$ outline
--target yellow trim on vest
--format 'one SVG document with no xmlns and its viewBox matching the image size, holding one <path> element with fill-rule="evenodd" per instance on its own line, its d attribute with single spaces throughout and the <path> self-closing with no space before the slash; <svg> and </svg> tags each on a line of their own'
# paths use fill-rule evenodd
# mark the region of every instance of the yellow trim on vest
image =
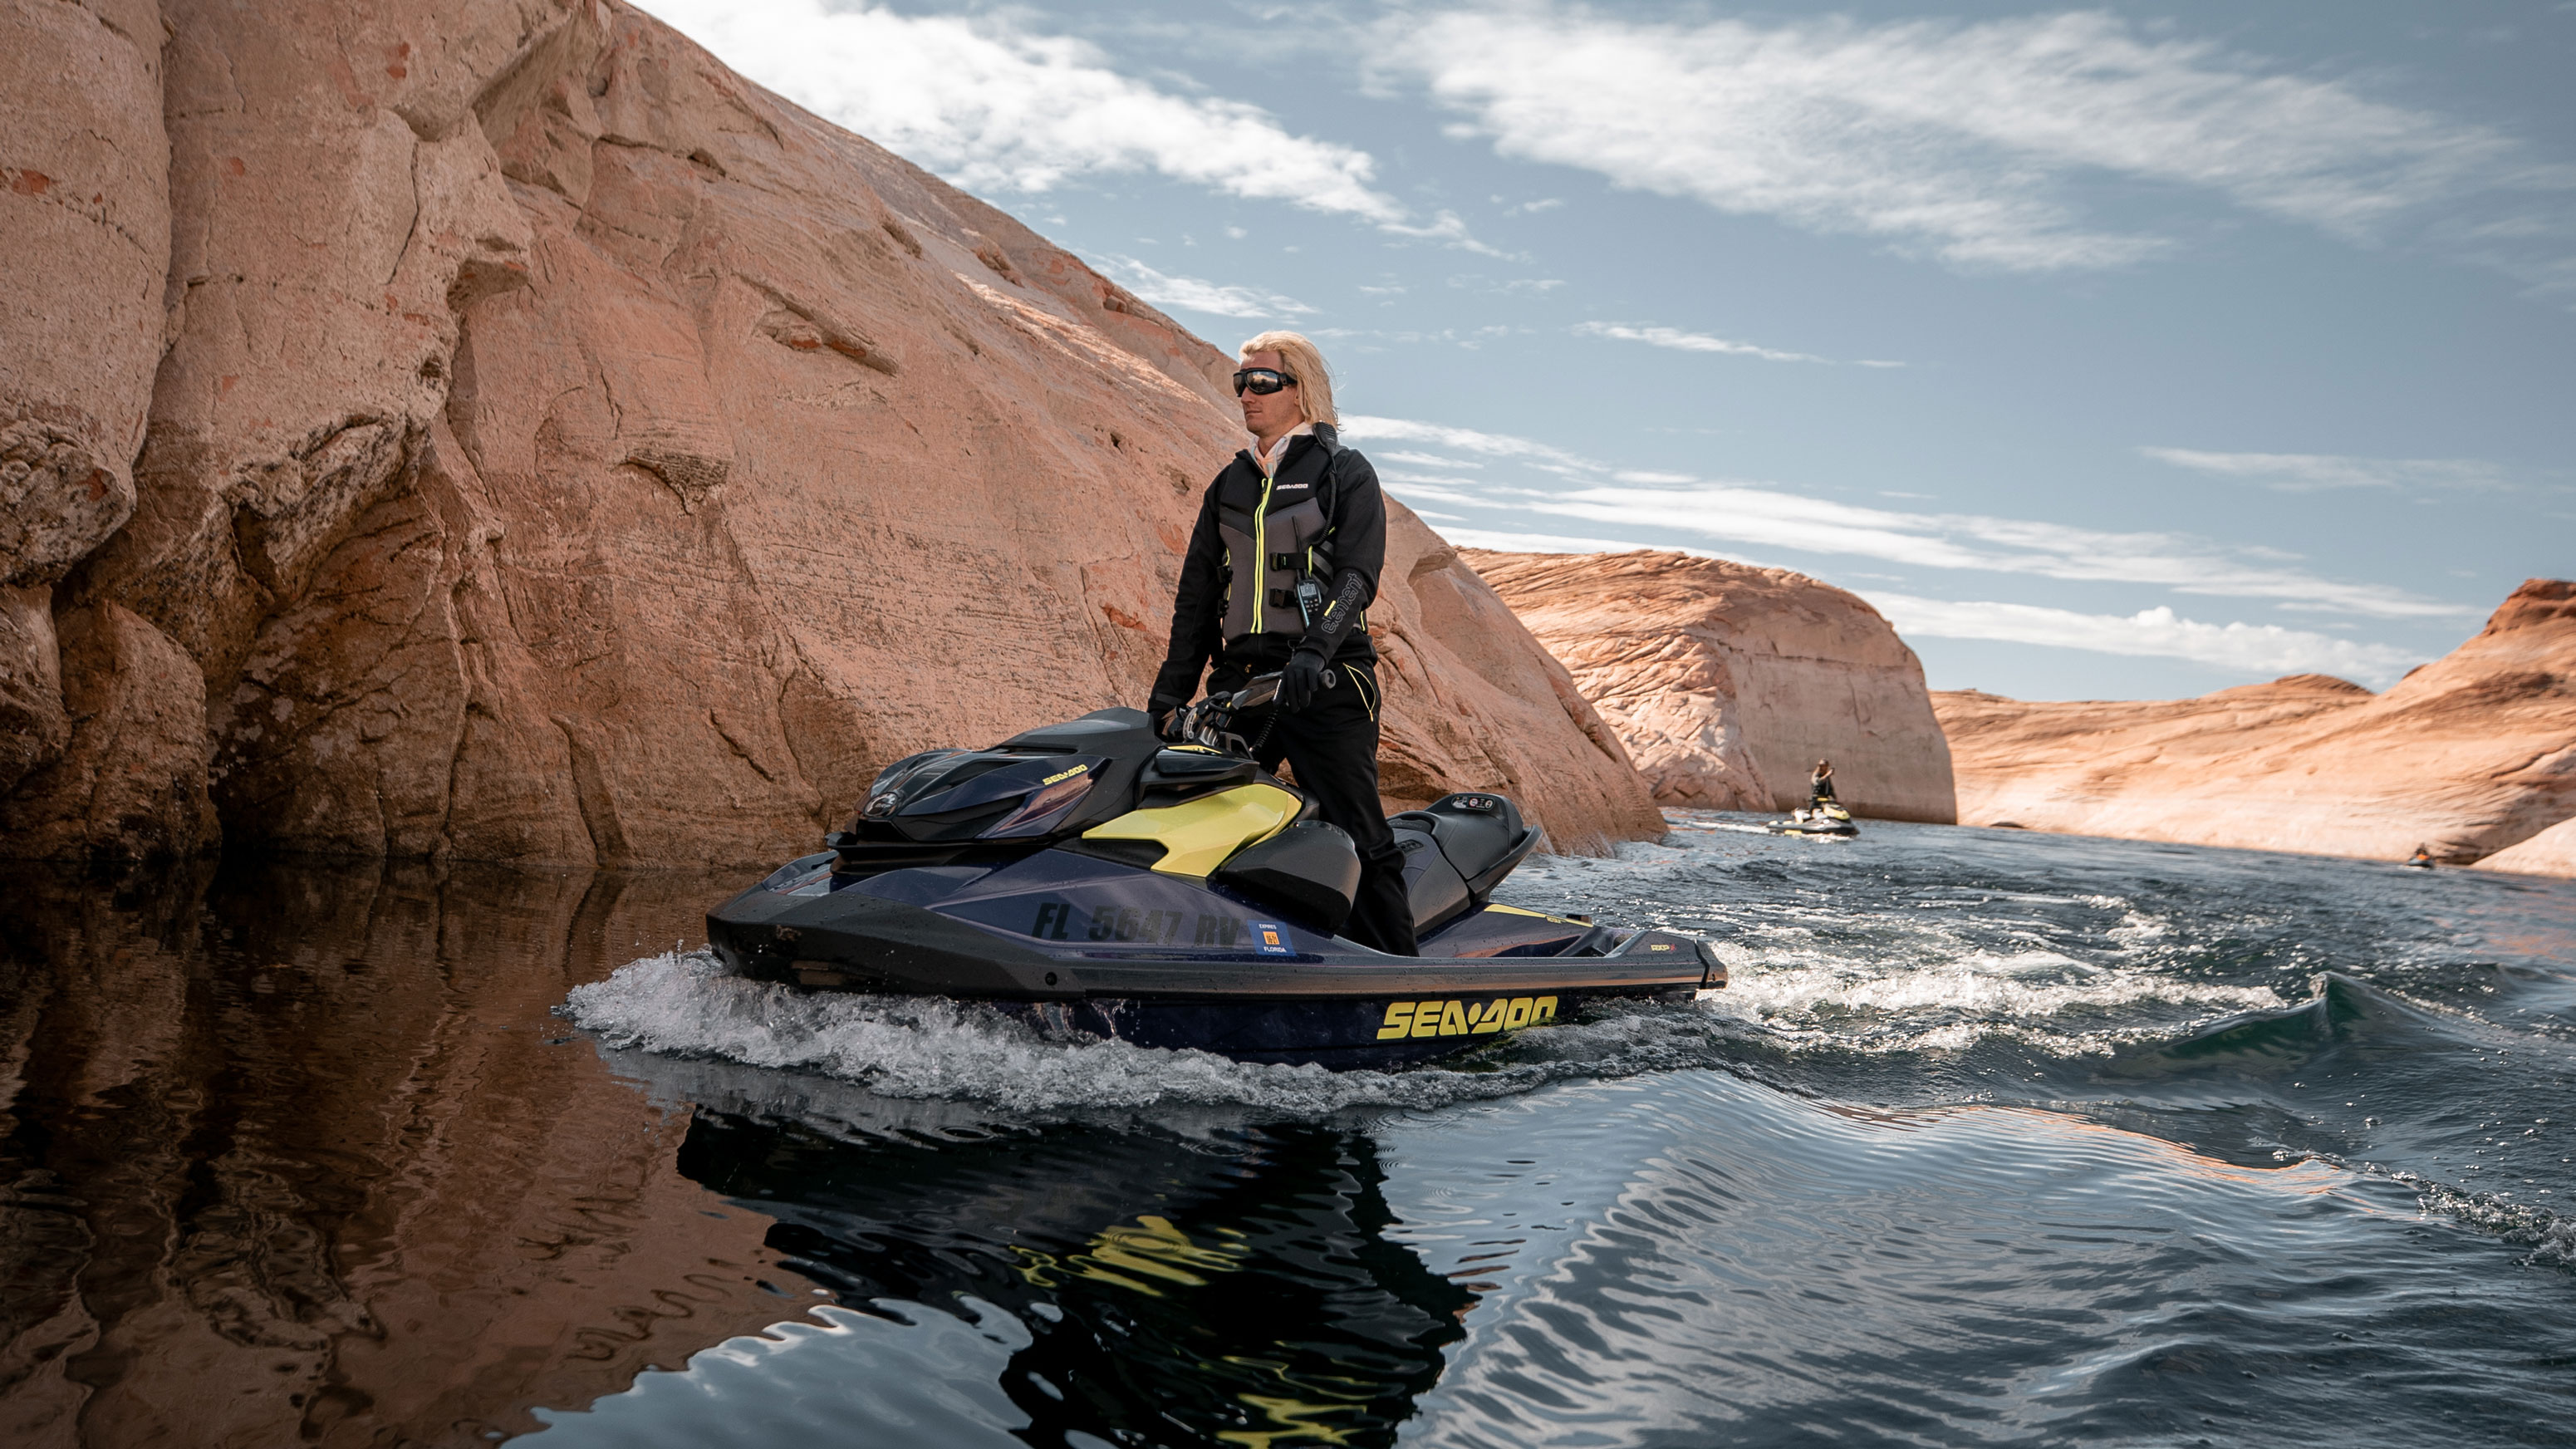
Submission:
<svg viewBox="0 0 2576 1449">
<path fill-rule="evenodd" d="M 1159 873 L 1202 878 L 1240 849 L 1275 834 L 1295 819 L 1304 802 L 1276 785 L 1253 783 L 1214 793 L 1173 806 L 1133 811 L 1085 832 L 1083 839 L 1156 841 L 1167 847 L 1164 857 L 1151 868 Z"/>
<path fill-rule="evenodd" d="M 1268 597 L 1269 561 L 1266 545 L 1266 513 L 1276 475 L 1265 474 L 1262 493 L 1254 512 L 1254 544 L 1256 588 L 1250 633 L 1263 633 Z"/>
</svg>

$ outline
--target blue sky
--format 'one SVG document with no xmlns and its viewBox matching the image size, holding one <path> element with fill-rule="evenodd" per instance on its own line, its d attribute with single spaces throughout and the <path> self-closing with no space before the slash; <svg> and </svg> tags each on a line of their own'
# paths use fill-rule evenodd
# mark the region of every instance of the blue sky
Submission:
<svg viewBox="0 0 2576 1449">
<path fill-rule="evenodd" d="M 1454 541 L 1501 548 L 1677 547 L 1803 571 L 1869 597 L 1922 654 L 1932 683 L 2038 698 L 2172 696 L 2315 669 L 2379 687 L 2461 641 L 2520 579 L 2576 573 L 2576 49 L 2576 2 L 2181 4 L 2080 9 L 1878 3 L 1796 11 L 1671 4 L 862 4 L 816 0 L 646 0 L 741 72 L 1005 207 L 1220 345 L 1284 324 L 1325 345 L 1350 433 L 1399 495 Z"/>
</svg>

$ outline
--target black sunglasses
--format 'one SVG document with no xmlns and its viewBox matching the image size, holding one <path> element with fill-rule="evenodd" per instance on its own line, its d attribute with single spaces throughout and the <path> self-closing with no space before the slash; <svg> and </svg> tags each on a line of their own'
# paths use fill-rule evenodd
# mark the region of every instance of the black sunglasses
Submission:
<svg viewBox="0 0 2576 1449">
<path fill-rule="evenodd" d="M 1295 378 L 1281 371 L 1265 368 L 1244 368 L 1233 373 L 1233 388 L 1238 397 L 1247 391 L 1264 396 L 1298 385 Z"/>
</svg>

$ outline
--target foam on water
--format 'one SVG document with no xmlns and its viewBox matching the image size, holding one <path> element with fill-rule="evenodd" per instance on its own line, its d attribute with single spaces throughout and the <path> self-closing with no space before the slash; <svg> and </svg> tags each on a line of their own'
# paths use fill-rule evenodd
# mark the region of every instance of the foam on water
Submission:
<svg viewBox="0 0 2576 1449">
<path fill-rule="evenodd" d="M 2425 1179 L 2414 1173 L 2397 1172 L 2390 1175 L 2417 1189 L 2422 1206 L 2514 1245 L 2529 1248 L 2528 1264 L 2576 1269 L 2576 1222 L 2538 1205 L 2512 1202 L 2502 1194 L 2472 1191 Z"/>
<path fill-rule="evenodd" d="M 1426 1108 L 1521 1091 L 1566 1076 L 1624 1075 L 1706 1060 L 1719 1032 L 1709 1019 L 1685 1008 L 1615 1012 L 1600 1020 L 1560 1024 L 1467 1056 L 1468 1070 L 1433 1068 L 1396 1073 L 1241 1063 L 1196 1050 L 1169 1051 L 1087 1036 L 1055 1038 L 1001 1011 L 943 999 L 807 992 L 733 977 L 710 951 L 673 952 L 629 963 L 606 980 L 574 988 L 560 1013 L 607 1047 L 821 1073 L 893 1098 L 963 1098 L 1022 1112 L 1180 1104 L 1244 1106 L 1295 1116 L 1321 1116 L 1354 1107 Z"/>
<path fill-rule="evenodd" d="M 2208 1016 L 2280 1007 L 2284 1000 L 2270 987 L 2243 987 L 2173 978 L 2146 971 L 2091 965 L 2045 949 L 2012 955 L 1972 949 L 1952 958 L 1907 963 L 1840 957 L 1822 951 L 1761 952 L 1729 949 L 1730 985 L 1704 998 L 1705 1009 L 1769 1029 L 1790 1046 L 1825 1044 L 1850 1051 L 1958 1050 L 1989 1033 L 2008 1032 L 2060 1055 L 2103 1052 L 2145 1035 L 2165 1036 Z M 2143 1007 L 2144 1020 L 2122 1021 L 2116 1013 Z"/>
</svg>

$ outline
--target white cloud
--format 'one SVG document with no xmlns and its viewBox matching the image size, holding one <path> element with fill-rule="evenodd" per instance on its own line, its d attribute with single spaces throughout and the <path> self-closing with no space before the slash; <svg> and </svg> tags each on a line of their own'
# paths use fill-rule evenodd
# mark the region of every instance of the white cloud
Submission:
<svg viewBox="0 0 2576 1449">
<path fill-rule="evenodd" d="M 1635 487 L 1600 484 L 1544 493 L 1525 502 L 1530 511 L 1822 553 L 1852 554 L 1920 567 L 1975 570 L 2073 580 L 2155 584 L 2182 593 L 2275 599 L 2290 607 L 2390 618 L 2467 617 L 2479 612 L 2382 585 L 2346 583 L 2244 557 L 2244 551 L 2185 535 L 2111 532 L 2038 521 L 1965 514 L 1921 514 L 1872 508 L 1731 483 L 1701 483 L 1683 487 Z"/>
<path fill-rule="evenodd" d="M 2180 467 L 2221 476 L 2251 480 L 2280 491 L 2300 492 L 2345 488 L 2402 488 L 2422 486 L 2487 489 L 2512 487 L 2503 469 L 2492 463 L 2475 460 L 2413 459 L 2376 459 L 2331 455 L 2209 452 L 2167 447 L 2142 447 L 2143 455 Z"/>
<path fill-rule="evenodd" d="M 1601 471 L 1600 466 L 1569 452 L 1528 439 L 1416 421 L 1364 415 L 1348 415 L 1342 421 L 1340 433 L 1349 440 L 1376 439 L 1430 443 L 1460 451 L 1527 462 L 1542 462 L 1586 472 Z"/>
<path fill-rule="evenodd" d="M 1381 484 L 1411 506 L 1422 500 L 1465 506 L 1477 505 L 1487 501 L 1478 488 L 1478 480 L 1451 476 L 1417 474 L 1399 470 L 1384 470 L 1379 473 Z"/>
<path fill-rule="evenodd" d="M 1402 450 L 1390 450 L 1377 455 L 1387 460 L 1419 466 L 1442 468 L 1481 469 L 1487 465 L 1479 462 L 1449 458 L 1441 455 Z"/>
<path fill-rule="evenodd" d="M 1639 342 L 1652 346 L 1674 350 L 1749 356 L 1771 361 L 1824 363 L 1827 359 L 1812 355 L 1782 351 L 1662 326 L 1639 327 L 1586 321 L 1574 327 L 1575 332 L 1614 339 Z"/>
<path fill-rule="evenodd" d="M 1292 298 L 1239 285 L 1224 285 L 1196 278 L 1165 274 L 1136 259 L 1112 255 L 1094 259 L 1103 271 L 1155 306 L 1237 318 L 1276 318 L 1311 314 L 1315 309 Z"/>
<path fill-rule="evenodd" d="M 2372 239 L 2403 215 L 2458 229 L 2457 202 L 2476 194 L 2565 189 L 2569 170 L 2530 162 L 2522 143 L 2488 128 L 2367 98 L 2349 82 L 2301 75 L 2209 42 L 2156 37 L 2098 10 L 1985 21 L 1648 23 L 1547 4 L 1402 16 L 1381 33 L 1382 64 L 1414 75 L 1506 156 L 1592 170 L 1625 187 L 1699 200 L 1724 212 L 1773 216 L 1812 230 L 1879 236 L 1965 266 L 2029 270 L 2122 266 L 2167 249 L 2165 237 L 2091 226 L 2067 193 L 2069 183 L 2101 175 L 2215 192 L 2244 207 L 2355 239 Z M 2481 244 L 2522 227 L 2523 272 L 2544 283 L 2565 265 L 2565 223 L 2523 221 L 2474 229 Z"/>
<path fill-rule="evenodd" d="M 1039 193 L 1080 175 L 1148 171 L 1241 197 L 1278 201 L 1363 219 L 1389 230 L 1468 244 L 1462 224 L 1447 214 L 1417 225 L 1400 202 L 1372 187 L 1376 162 L 1363 150 L 1289 132 L 1260 108 L 1233 100 L 1172 95 L 1111 70 L 1099 50 L 1077 39 L 1024 34 L 1002 17 L 908 16 L 870 4 L 830 8 L 821 0 L 652 0 L 649 8 L 751 79 L 971 189 Z"/>
<path fill-rule="evenodd" d="M 2123 655 L 2178 658 L 2239 672 L 2273 676 L 2310 672 L 2334 674 L 2384 689 L 2422 658 L 2396 646 L 2354 641 L 2276 626 L 2236 622 L 2213 624 L 2180 617 L 2169 607 L 2148 608 L 2133 615 L 2096 615 L 2031 605 L 1977 601 L 1947 601 L 1872 591 L 1862 595 L 1890 619 L 1901 634 L 2047 645 Z"/>
<path fill-rule="evenodd" d="M 2178 616 L 2170 607 L 2155 607 L 2130 615 L 2094 615 L 2047 607 L 1988 601 L 1948 601 L 1874 590 L 1861 595 L 1890 619 L 1901 635 L 1989 640 L 2080 649 L 2121 655 L 2177 658 L 2251 675 L 2275 677 L 2292 673 L 2330 673 L 2384 689 L 2421 660 L 2419 655 L 2396 646 L 2359 642 L 2277 626 L 2236 622 L 2212 624 Z M 1439 534 L 1455 546 L 1513 552 L 1562 553 L 1624 552 L 1650 546 L 1628 540 L 1447 526 Z M 1706 558 L 1718 556 L 1707 549 L 1669 549 Z"/>
<path fill-rule="evenodd" d="M 1596 538 L 1445 526 L 1438 532 L 1444 540 L 1459 547 L 1511 552 L 1556 553 L 1590 553 L 1623 552 L 1658 546 Z M 1717 557 L 1709 550 L 1668 548 L 1664 551 L 1687 553 L 1702 557 Z"/>
<path fill-rule="evenodd" d="M 1675 473 L 1616 472 L 1599 462 L 1529 439 L 1407 420 L 1354 416 L 1343 429 L 1354 441 L 1376 438 L 1430 443 L 1555 474 L 1572 486 L 1533 487 L 1482 485 L 1474 501 L 1488 508 L 1614 525 L 1670 540 L 1676 533 L 1739 544 L 1873 558 L 1910 566 L 2036 576 L 2064 580 L 2158 585 L 2185 594 L 2271 599 L 2287 608 L 2391 619 L 2474 618 L 2484 612 L 2383 585 L 2346 583 L 2289 566 L 2297 556 L 2251 546 L 2231 546 L 2183 534 L 2117 532 L 1988 515 L 1908 512 L 1845 503 L 1741 483 L 1692 480 Z"/>
</svg>

